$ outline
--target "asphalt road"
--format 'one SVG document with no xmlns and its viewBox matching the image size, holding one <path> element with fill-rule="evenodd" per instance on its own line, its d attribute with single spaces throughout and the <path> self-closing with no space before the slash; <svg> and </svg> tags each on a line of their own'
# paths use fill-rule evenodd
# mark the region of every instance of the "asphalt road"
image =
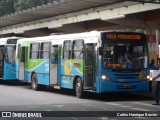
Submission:
<svg viewBox="0 0 160 120">
<path fill-rule="evenodd" d="M 57 120 L 65 120 L 63 119 L 72 120 L 79 120 L 83 119 L 92 120 L 117 120 L 121 119 L 125 120 L 132 119 L 143 119 L 147 120 L 156 119 L 160 119 L 160 117 L 150 117 L 146 116 L 140 117 L 135 116 L 129 117 L 108 117 L 100 116 L 97 114 L 101 114 L 101 112 L 94 112 L 96 111 L 111 111 L 115 114 L 116 114 L 122 111 L 126 111 L 127 113 L 126 114 L 134 112 L 148 112 L 153 113 L 158 110 L 160 114 L 160 106 L 152 106 L 153 98 L 151 93 L 108 93 L 100 94 L 90 93 L 86 93 L 86 95 L 84 99 L 82 99 L 76 98 L 74 92 L 70 90 L 64 89 L 59 90 L 55 90 L 51 88 L 47 88 L 42 91 L 36 91 L 32 90 L 29 84 L 18 82 L 2 82 L 1 80 L 0 85 L 0 111 L 43 111 L 48 112 L 52 111 L 56 112 L 58 111 L 59 113 L 51 113 L 54 114 L 58 114 L 57 116 L 53 117 Z M 75 116 L 66 117 L 67 115 L 65 114 L 72 114 L 76 114 L 80 112 L 81 111 L 86 111 L 85 112 L 83 116 L 81 112 L 81 115 Z M 49 118 L 33 118 L 36 119 L 53 119 L 53 118 L 48 117 Z M 93 113 L 99 116 L 93 117 L 92 117 L 92 110 L 93 112 Z M 17 118 L 11 118 L 16 120 L 19 119 L 24 119 L 19 117 Z M 65 111 L 60 115 L 59 115 L 60 111 Z M 8 118 L 0 118 L 0 120 L 2 119 L 10 119 Z M 30 120 L 32 118 L 24 118 L 25 119 L 29 119 Z M 68 111 L 71 113 L 64 113 Z M 85 115 L 89 115 L 86 118 Z M 113 112 L 116 111 L 116 113 Z"/>
</svg>

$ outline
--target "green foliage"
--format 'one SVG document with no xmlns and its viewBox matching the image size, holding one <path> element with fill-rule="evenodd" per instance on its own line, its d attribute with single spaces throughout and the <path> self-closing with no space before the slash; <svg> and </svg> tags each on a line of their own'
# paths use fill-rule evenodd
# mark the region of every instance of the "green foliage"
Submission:
<svg viewBox="0 0 160 120">
<path fill-rule="evenodd" d="M 56 1 L 58 0 L 0 0 L 0 16 L 1 16 L 13 13 L 17 11 L 25 10 L 33 7 L 40 6 L 43 4 L 52 3 L 50 2 Z"/>
<path fill-rule="evenodd" d="M 54 1 L 56 0 L 14 0 L 14 5 L 15 11 L 18 11 L 28 9 L 33 7 L 40 6 L 43 4 L 46 4 Z"/>
<path fill-rule="evenodd" d="M 2 16 L 8 14 L 16 12 L 15 11 L 13 5 L 14 7 L 14 1 L 12 0 L 0 0 L 0 16 Z"/>
</svg>

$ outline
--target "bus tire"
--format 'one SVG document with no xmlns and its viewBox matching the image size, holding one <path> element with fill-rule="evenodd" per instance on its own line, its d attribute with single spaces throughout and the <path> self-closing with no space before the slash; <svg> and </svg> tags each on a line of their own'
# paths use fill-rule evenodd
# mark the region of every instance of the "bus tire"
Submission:
<svg viewBox="0 0 160 120">
<path fill-rule="evenodd" d="M 38 79 L 36 74 L 34 72 L 31 78 L 31 86 L 33 90 L 38 91 L 39 90 Z"/>
<path fill-rule="evenodd" d="M 75 86 L 75 91 L 76 95 L 78 98 L 82 98 L 84 93 L 83 90 L 83 86 L 82 81 L 79 77 L 76 79 Z"/>
</svg>

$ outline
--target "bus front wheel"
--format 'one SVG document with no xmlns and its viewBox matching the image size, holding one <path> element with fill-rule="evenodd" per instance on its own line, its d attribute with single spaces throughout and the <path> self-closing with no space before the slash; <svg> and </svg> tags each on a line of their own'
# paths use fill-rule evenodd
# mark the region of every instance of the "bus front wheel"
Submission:
<svg viewBox="0 0 160 120">
<path fill-rule="evenodd" d="M 76 95 L 78 98 L 82 98 L 84 93 L 83 92 L 83 87 L 82 82 L 80 78 L 77 78 L 75 85 L 75 91 Z"/>
<path fill-rule="evenodd" d="M 31 78 L 31 85 L 32 89 L 38 91 L 39 89 L 38 81 L 37 77 L 38 76 L 34 73 Z"/>
</svg>

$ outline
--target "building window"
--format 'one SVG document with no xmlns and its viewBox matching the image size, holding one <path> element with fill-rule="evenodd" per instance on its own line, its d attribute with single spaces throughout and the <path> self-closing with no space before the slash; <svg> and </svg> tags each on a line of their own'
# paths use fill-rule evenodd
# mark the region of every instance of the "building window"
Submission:
<svg viewBox="0 0 160 120">
<path fill-rule="evenodd" d="M 72 59 L 81 60 L 83 59 L 83 47 L 84 41 L 82 40 L 76 40 L 72 42 L 74 43 L 73 44 L 72 51 L 73 49 L 72 54 Z"/>
<path fill-rule="evenodd" d="M 71 41 L 67 40 L 69 41 L 64 41 L 64 45 L 63 58 L 66 59 L 70 59 L 71 55 Z"/>
</svg>

